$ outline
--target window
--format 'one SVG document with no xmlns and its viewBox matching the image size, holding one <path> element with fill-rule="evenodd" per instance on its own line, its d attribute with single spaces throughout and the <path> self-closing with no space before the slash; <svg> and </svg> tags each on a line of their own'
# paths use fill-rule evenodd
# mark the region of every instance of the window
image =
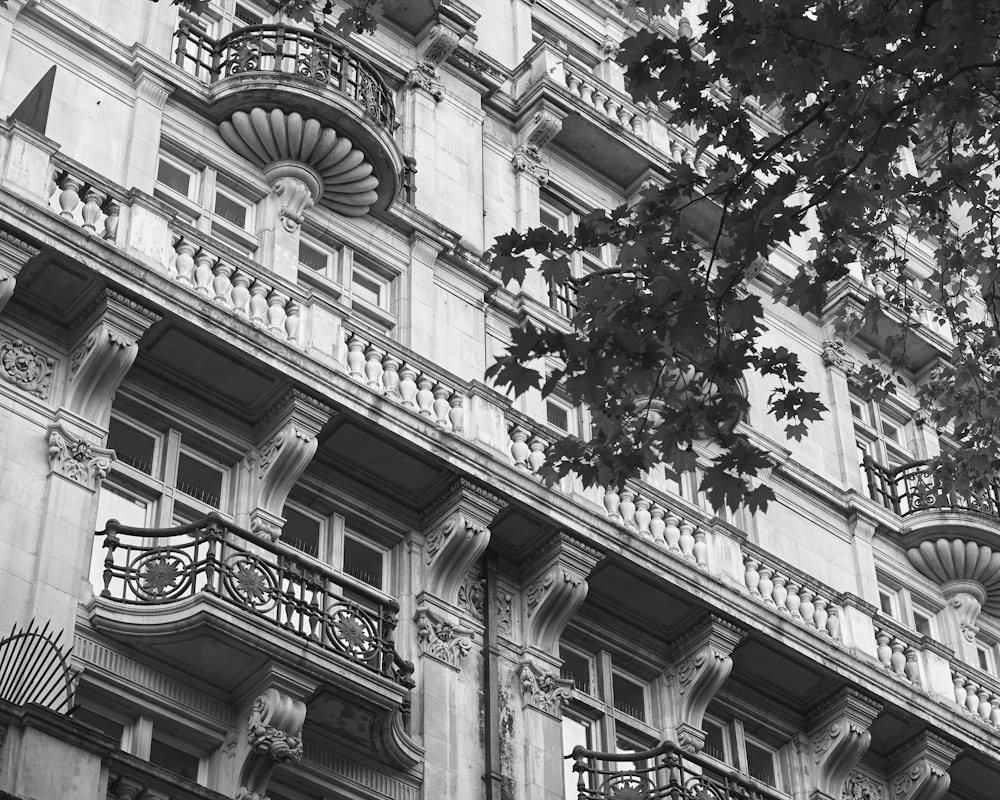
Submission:
<svg viewBox="0 0 1000 800">
<path fill-rule="evenodd" d="M 125 725 L 87 707 L 81 706 L 73 713 L 73 717 L 78 721 L 96 728 L 116 742 L 116 746 L 120 747 L 125 729 Z"/>
<path fill-rule="evenodd" d="M 976 657 L 976 665 L 982 670 L 995 676 L 998 676 L 998 666 L 997 645 L 985 637 L 981 635 L 975 639 Z"/>
<path fill-rule="evenodd" d="M 169 770 L 189 780 L 197 782 L 199 778 L 200 758 L 196 755 L 182 749 L 166 739 L 158 737 L 155 732 L 150 745 L 149 762 Z"/>
<path fill-rule="evenodd" d="M 882 614 L 893 619 L 923 636 L 936 638 L 936 629 L 935 612 L 924 602 L 915 598 L 912 593 L 898 582 L 883 575 L 878 575 L 878 605 Z"/>
<path fill-rule="evenodd" d="M 711 715 L 706 715 L 703 726 L 707 736 L 702 754 L 769 786 L 781 789 L 776 748 L 762 739 L 767 733 L 759 729 L 759 724 L 730 715 L 717 707 Z M 724 775 L 728 770 L 720 769 L 720 775 Z"/>
<path fill-rule="evenodd" d="M 301 235 L 299 245 L 298 258 L 300 267 L 308 274 L 318 275 L 337 284 L 341 284 L 340 265 L 341 247 Z"/>
<path fill-rule="evenodd" d="M 591 686 L 592 660 L 586 656 L 560 645 L 559 654 L 563 661 L 560 674 L 563 679 L 572 680 L 576 690 L 585 694 L 590 694 Z"/>
<path fill-rule="evenodd" d="M 915 426 L 908 413 L 882 407 L 871 401 L 867 401 L 852 393 L 850 402 L 858 448 L 863 460 L 867 456 L 883 467 L 891 469 L 919 459 Z"/>
</svg>

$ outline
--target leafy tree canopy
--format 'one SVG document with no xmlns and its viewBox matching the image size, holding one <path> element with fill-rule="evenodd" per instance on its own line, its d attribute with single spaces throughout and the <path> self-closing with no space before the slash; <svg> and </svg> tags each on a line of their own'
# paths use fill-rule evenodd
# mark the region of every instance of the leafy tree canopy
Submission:
<svg viewBox="0 0 1000 800">
<path fill-rule="evenodd" d="M 619 54 L 633 100 L 657 105 L 677 128 L 691 136 L 704 169 L 676 162 L 633 203 L 587 214 L 569 235 L 540 229 L 498 237 L 492 262 L 505 280 L 521 281 L 534 265 L 560 291 L 571 283 L 579 295 L 570 330 L 556 332 L 524 326 L 489 373 L 501 385 L 550 391 L 559 381 L 573 400 L 601 409 L 590 441 L 565 440 L 547 452 L 547 477 L 574 472 L 589 483 L 614 484 L 662 461 L 678 473 L 693 468 L 693 443 L 707 441 L 715 456 L 701 483 L 714 505 L 762 507 L 774 494 L 750 481 L 768 461 L 735 425 L 749 407 L 738 382 L 753 371 L 771 388 L 767 412 L 784 423 L 787 436 L 798 440 L 825 410 L 816 393 L 804 389 L 805 374 L 794 352 L 764 345 L 765 326 L 760 298 L 744 290 L 747 280 L 776 250 L 803 238 L 809 242 L 808 259 L 773 294 L 804 314 L 820 314 L 832 285 L 860 271 L 887 288 L 852 317 L 839 320 L 846 337 L 871 324 L 888 303 L 903 319 L 854 377 L 877 400 L 892 392 L 926 316 L 917 319 L 918 297 L 930 304 L 931 324 L 949 324 L 954 343 L 950 359 L 921 380 L 918 392 L 933 422 L 961 442 L 960 459 L 941 457 L 937 475 L 959 491 L 994 480 L 1000 466 L 1000 335 L 997 308 L 1000 103 L 1000 5 L 973 0 L 707 0 L 695 34 L 685 21 L 673 37 L 656 15 L 684 13 L 679 0 L 637 0 L 640 28 L 622 43 Z M 566 254 L 602 243 L 616 246 L 617 264 L 574 280 Z M 933 256 L 933 268 L 912 281 L 912 255 L 917 244 Z M 543 379 L 534 366 L 546 356 L 562 365 Z"/>
</svg>

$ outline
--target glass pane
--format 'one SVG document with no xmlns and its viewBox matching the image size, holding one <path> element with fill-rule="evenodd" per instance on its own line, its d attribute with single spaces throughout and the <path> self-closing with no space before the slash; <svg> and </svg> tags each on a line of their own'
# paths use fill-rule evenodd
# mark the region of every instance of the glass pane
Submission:
<svg viewBox="0 0 1000 800">
<path fill-rule="evenodd" d="M 193 781 L 198 781 L 199 758 L 175 747 L 154 737 L 151 742 L 149 762 L 172 771 L 180 776 Z"/>
<path fill-rule="evenodd" d="M 879 593 L 880 607 L 882 612 L 888 616 L 895 617 L 895 598 L 892 592 L 884 590 L 880 590 Z"/>
<path fill-rule="evenodd" d="M 109 425 L 108 447 L 115 450 L 118 460 L 148 475 L 152 475 L 156 441 L 155 438 L 123 422 L 112 418 Z"/>
<path fill-rule="evenodd" d="M 73 713 L 73 717 L 79 722 L 89 725 L 98 729 L 103 733 L 116 742 L 116 746 L 120 747 L 122 737 L 124 730 L 124 726 L 86 707 L 80 707 Z"/>
<path fill-rule="evenodd" d="M 590 694 L 590 659 L 560 647 L 559 654 L 563 660 L 563 664 L 560 670 L 561 678 L 572 680 L 576 689 L 585 694 Z"/>
<path fill-rule="evenodd" d="M 591 728 L 590 723 L 584 720 L 579 720 L 564 714 L 562 721 L 562 746 L 564 756 L 571 754 L 575 746 L 579 746 L 592 751 Z M 566 758 L 564 764 L 565 796 L 567 800 L 575 800 L 578 795 L 578 788 L 579 773 L 573 772 L 574 759 Z"/>
<path fill-rule="evenodd" d="M 355 271 L 353 283 L 353 291 L 354 295 L 376 306 L 381 306 L 383 297 L 383 285 L 376 280 Z"/>
<path fill-rule="evenodd" d="M 724 730 L 722 726 L 706 719 L 703 723 L 703 727 L 706 732 L 706 738 L 703 750 L 704 754 L 721 761 L 726 761 L 726 754 L 724 742 Z"/>
<path fill-rule="evenodd" d="M 746 741 L 745 745 L 747 757 L 747 764 L 748 774 L 753 778 L 771 786 L 776 786 L 774 760 L 774 756 L 771 751 L 750 741 Z"/>
<path fill-rule="evenodd" d="M 556 231 L 562 231 L 564 226 L 564 220 L 562 216 L 557 213 L 546 208 L 542 207 L 540 210 L 540 223 L 551 230 Z"/>
<path fill-rule="evenodd" d="M 281 537 L 281 541 L 311 556 L 320 557 L 320 543 L 321 521 L 301 513 L 292 508 L 286 506 L 282 513 L 286 520 Z"/>
<path fill-rule="evenodd" d="M 546 405 L 547 421 L 548 423 L 565 431 L 569 431 L 569 414 L 568 410 L 552 402 L 548 402 Z"/>
<path fill-rule="evenodd" d="M 931 625 L 929 617 L 919 612 L 914 611 L 914 625 L 917 632 L 924 636 L 931 637 Z"/>
<path fill-rule="evenodd" d="M 243 228 L 247 226 L 248 210 L 247 205 L 221 192 L 216 193 L 214 210 L 217 215 L 229 222 Z"/>
<path fill-rule="evenodd" d="M 171 163 L 161 159 L 158 165 L 157 182 L 187 197 L 190 193 L 192 182 L 192 177 L 190 173 Z"/>
<path fill-rule="evenodd" d="M 327 254 L 318 248 L 311 245 L 301 240 L 299 244 L 298 258 L 299 262 L 305 266 L 316 271 L 321 272 L 326 270 L 328 263 L 328 259 Z"/>
<path fill-rule="evenodd" d="M 612 674 L 612 689 L 614 697 L 614 708 L 638 720 L 644 720 L 645 698 L 644 687 L 618 674 Z"/>
<path fill-rule="evenodd" d="M 382 589 L 382 570 L 383 556 L 381 552 L 349 537 L 345 537 L 344 546 L 344 557 L 343 572 L 361 581 L 378 589 Z"/>
<path fill-rule="evenodd" d="M 117 519 L 123 526 L 134 527 L 146 527 L 148 502 L 128 493 L 123 489 L 105 484 L 101 485 L 98 501 L 97 529 L 102 531 L 110 519 Z"/>
<path fill-rule="evenodd" d="M 222 489 L 223 473 L 219 470 L 200 461 L 182 452 L 179 457 L 176 488 L 191 497 L 216 508 L 219 506 Z"/>
</svg>

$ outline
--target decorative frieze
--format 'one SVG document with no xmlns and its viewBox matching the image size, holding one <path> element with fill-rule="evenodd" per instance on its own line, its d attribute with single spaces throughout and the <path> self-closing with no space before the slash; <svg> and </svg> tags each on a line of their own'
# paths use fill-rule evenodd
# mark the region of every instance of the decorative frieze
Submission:
<svg viewBox="0 0 1000 800">
<path fill-rule="evenodd" d="M 56 360 L 41 353 L 34 347 L 17 338 L 1 337 L 0 342 L 0 377 L 18 388 L 43 400 L 48 400 L 51 390 Z"/>
<path fill-rule="evenodd" d="M 881 711 L 882 705 L 868 696 L 849 688 L 844 688 L 818 706 L 810 713 L 808 730 L 810 745 L 809 754 L 814 767 L 811 771 L 814 787 L 813 798 L 838 798 L 848 776 L 868 749 L 871 741 L 870 726 Z"/>
<path fill-rule="evenodd" d="M 695 753 L 700 752 L 704 745 L 705 733 L 702 728 L 705 711 L 718 690 L 729 676 L 733 665 L 731 655 L 745 633 L 739 627 L 715 615 L 710 615 L 676 641 L 671 649 L 675 654 L 671 685 L 671 701 L 675 708 L 676 728 L 678 742 L 685 751 Z"/>
<path fill-rule="evenodd" d="M 440 617 L 429 609 L 424 608 L 417 610 L 416 617 L 418 645 L 422 654 L 428 655 L 454 668 L 460 668 L 461 662 L 468 654 L 472 646 L 472 631 L 458 626 Z"/>
<path fill-rule="evenodd" d="M 556 717 L 561 717 L 563 706 L 572 699 L 574 690 L 572 680 L 563 679 L 553 673 L 540 668 L 532 660 L 524 660 L 518 664 L 517 677 L 520 683 L 523 707 L 531 707 Z"/>
<path fill-rule="evenodd" d="M 71 433 L 70 434 L 61 423 L 49 426 L 47 430 L 48 456 L 51 474 L 59 474 L 90 489 L 96 489 L 100 481 L 105 477 L 115 457 L 115 451 L 98 447 Z"/>
</svg>

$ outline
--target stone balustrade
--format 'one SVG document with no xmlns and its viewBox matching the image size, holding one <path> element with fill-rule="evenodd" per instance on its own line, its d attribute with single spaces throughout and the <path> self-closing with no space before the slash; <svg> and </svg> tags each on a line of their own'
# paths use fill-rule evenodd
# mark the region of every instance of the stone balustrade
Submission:
<svg viewBox="0 0 1000 800">
<path fill-rule="evenodd" d="M 346 350 L 343 366 L 349 376 L 376 392 L 434 422 L 440 428 L 458 433 L 463 431 L 463 394 L 452 387 L 457 382 L 448 380 L 419 364 L 411 357 L 403 357 L 400 346 L 381 337 L 377 338 L 370 334 L 345 328 L 344 339 Z"/>
<path fill-rule="evenodd" d="M 960 662 L 953 661 L 951 671 L 954 690 L 954 701 L 964 713 L 994 727 L 1000 727 L 1000 683 L 987 674 L 973 670 Z"/>
<path fill-rule="evenodd" d="M 922 637 L 885 618 L 877 617 L 873 620 L 875 628 L 876 655 L 885 670 L 895 677 L 917 687 L 921 686 L 920 648 L 918 640 Z"/>
<path fill-rule="evenodd" d="M 292 297 L 288 287 L 280 283 L 276 276 L 250 261 L 227 256 L 208 241 L 198 238 L 193 228 L 180 232 L 174 231 L 172 245 L 173 257 L 167 260 L 166 271 L 173 279 L 254 325 L 293 345 L 299 345 L 302 309 L 301 300 Z"/>
<path fill-rule="evenodd" d="M 57 152 L 52 158 L 51 165 L 52 170 L 46 194 L 50 208 L 90 233 L 113 243 L 117 242 L 121 209 L 125 193 L 121 188 L 92 174 L 84 168 Z"/>
<path fill-rule="evenodd" d="M 595 110 L 604 117 L 640 138 L 644 138 L 643 127 L 643 115 L 639 113 L 628 99 L 611 88 L 605 83 L 581 67 L 566 63 L 563 72 L 564 85 L 574 97 L 578 98 L 587 106 Z"/>
<path fill-rule="evenodd" d="M 796 622 L 835 640 L 840 640 L 840 609 L 836 592 L 772 557 L 745 543 L 742 546 L 745 588 L 752 598 L 776 610 Z"/>
<path fill-rule="evenodd" d="M 655 498 L 652 491 L 627 484 L 620 491 L 611 486 L 604 489 L 603 504 L 609 519 L 647 541 L 702 568 L 707 568 L 709 560 L 707 532 L 695 522 L 681 515 Z"/>
</svg>

